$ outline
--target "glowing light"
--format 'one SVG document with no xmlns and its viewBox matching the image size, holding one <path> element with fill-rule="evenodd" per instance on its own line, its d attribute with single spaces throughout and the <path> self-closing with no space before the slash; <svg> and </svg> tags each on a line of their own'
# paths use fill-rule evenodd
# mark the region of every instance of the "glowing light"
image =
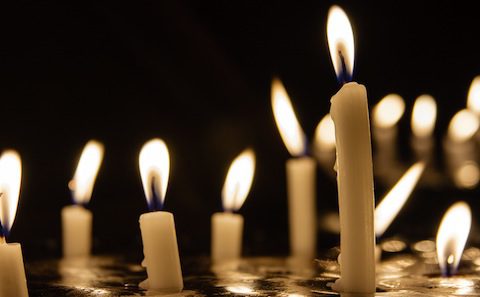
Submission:
<svg viewBox="0 0 480 297">
<path fill-rule="evenodd" d="M 466 109 L 463 109 L 455 114 L 451 120 L 448 129 L 448 134 L 449 138 L 456 142 L 463 142 L 468 140 L 472 138 L 477 131 L 479 127 L 479 120 L 477 116 L 472 112 Z"/>
<path fill-rule="evenodd" d="M 373 123 L 376 127 L 383 128 L 389 128 L 394 126 L 399 121 L 403 114 L 405 109 L 405 105 L 404 101 L 402 97 L 396 94 L 389 94 L 380 100 L 377 104 L 373 109 Z"/>
<path fill-rule="evenodd" d="M 236 211 L 242 206 L 251 188 L 255 170 L 255 155 L 252 149 L 247 149 L 238 156 L 233 161 L 228 171 L 222 191 L 223 205 L 225 211 Z"/>
<path fill-rule="evenodd" d="M 468 95 L 467 100 L 467 108 L 478 115 L 479 113 L 480 115 L 480 76 L 476 76 L 473 80 L 470 86 Z"/>
<path fill-rule="evenodd" d="M 381 236 L 391 224 L 400 211 L 403 206 L 410 196 L 413 190 L 424 170 L 425 166 L 424 162 L 419 162 L 412 165 L 397 183 L 388 193 L 385 197 L 375 209 L 375 232 L 377 236 Z"/>
<path fill-rule="evenodd" d="M 256 294 L 256 293 L 252 288 L 245 286 L 227 286 L 225 289 L 230 292 L 235 294 L 250 295 Z"/>
<path fill-rule="evenodd" d="M 354 54 L 355 56 L 353 30 L 347 15 L 340 6 L 333 6 L 329 9 L 327 24 L 327 37 L 331 59 L 337 76 L 340 81 L 343 76 L 351 77 L 353 73 L 354 63 Z"/>
<path fill-rule="evenodd" d="M 334 149 L 336 144 L 335 139 L 335 128 L 334 123 L 329 113 L 322 118 L 322 119 L 317 126 L 315 132 L 315 142 L 318 148 L 322 151 L 330 151 Z"/>
<path fill-rule="evenodd" d="M 91 198 L 94 185 L 104 154 L 104 146 L 97 141 L 91 140 L 85 145 L 76 169 L 73 179 L 70 181 L 69 186 L 75 203 L 80 204 L 87 204 Z"/>
<path fill-rule="evenodd" d="M 453 275 L 457 270 L 471 227 L 471 213 L 470 208 L 466 202 L 457 202 L 448 209 L 441 222 L 438 230 L 436 239 L 437 253 L 437 258 L 443 274 L 449 275 Z"/>
<path fill-rule="evenodd" d="M 139 163 L 140 171 L 144 192 L 150 209 L 154 209 L 155 207 L 159 208 L 163 205 L 167 189 L 169 176 L 170 164 L 169 152 L 164 141 L 158 138 L 146 142 L 141 150 L 139 157 Z"/>
<path fill-rule="evenodd" d="M 413 107 L 411 122 L 412 131 L 415 136 L 420 138 L 425 137 L 429 137 L 433 132 L 435 125 L 437 113 L 437 108 L 435 100 L 432 96 L 428 95 L 420 95 L 416 100 Z"/>
<path fill-rule="evenodd" d="M 474 161 L 466 161 L 457 168 L 454 173 L 454 178 L 456 185 L 465 188 L 473 188 L 479 183 L 480 179 L 480 170 L 478 164 Z"/>
<path fill-rule="evenodd" d="M 15 219 L 18 203 L 20 191 L 22 172 L 21 158 L 17 152 L 12 150 L 7 150 L 0 156 L 0 192 L 2 195 L 0 198 L 0 221 L 2 228 L 0 234 L 0 238 L 8 235 Z"/>
<path fill-rule="evenodd" d="M 292 156 L 299 156 L 305 153 L 306 140 L 305 135 L 296 117 L 289 97 L 283 85 L 280 80 L 274 79 L 272 82 L 272 95 L 271 99 L 274 117 L 281 136 L 288 150 Z"/>
</svg>

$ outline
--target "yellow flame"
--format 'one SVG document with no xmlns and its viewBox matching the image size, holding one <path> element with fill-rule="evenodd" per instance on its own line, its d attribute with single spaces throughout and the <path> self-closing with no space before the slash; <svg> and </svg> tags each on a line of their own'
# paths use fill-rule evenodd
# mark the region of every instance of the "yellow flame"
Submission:
<svg viewBox="0 0 480 297">
<path fill-rule="evenodd" d="M 377 236 L 381 236 L 394 220 L 409 197 L 421 176 L 426 165 L 422 162 L 418 162 L 411 166 L 392 189 L 388 193 L 375 209 L 375 232 Z"/>
<path fill-rule="evenodd" d="M 335 139 L 335 126 L 330 114 L 326 114 L 322 119 L 317 126 L 315 132 L 315 137 L 316 145 L 323 151 L 329 151 L 334 149 L 336 144 Z"/>
<path fill-rule="evenodd" d="M 274 117 L 281 136 L 287 148 L 291 155 L 296 156 L 302 155 L 305 151 L 306 140 L 305 135 L 296 117 L 289 97 L 281 81 L 277 79 L 273 79 L 272 84 L 272 90 L 271 99 Z"/>
<path fill-rule="evenodd" d="M 411 126 L 413 134 L 417 137 L 423 138 L 424 137 L 429 137 L 433 132 L 435 125 L 437 113 L 437 108 L 435 100 L 432 96 L 428 95 L 420 95 L 416 100 L 413 107 L 411 122 Z"/>
<path fill-rule="evenodd" d="M 170 167 L 170 161 L 168 149 L 164 141 L 158 138 L 155 138 L 145 143 L 142 148 L 139 155 L 139 165 L 143 188 L 145 193 L 146 199 L 148 204 L 151 205 L 155 196 L 159 199 L 160 204 L 162 205 L 164 201 L 167 189 Z M 152 193 L 154 189 L 156 193 Z"/>
<path fill-rule="evenodd" d="M 463 163 L 457 168 L 455 170 L 454 175 L 456 184 L 461 187 L 470 189 L 476 187 L 480 180 L 480 170 L 478 164 L 474 161 L 470 160 Z"/>
<path fill-rule="evenodd" d="M 477 131 L 479 127 L 479 120 L 477 116 L 472 112 L 466 109 L 463 109 L 455 114 L 451 120 L 449 124 L 448 131 L 449 138 L 456 142 L 463 142 L 469 140 Z"/>
<path fill-rule="evenodd" d="M 21 183 L 22 169 L 21 159 L 18 153 L 13 150 L 7 150 L 0 156 L 0 192 L 2 195 L 0 198 L 0 221 L 5 231 L 8 233 L 12 226 L 15 219 L 18 203 Z"/>
<path fill-rule="evenodd" d="M 73 178 L 69 184 L 69 187 L 72 193 L 75 203 L 80 204 L 85 204 L 89 202 L 91 198 L 94 185 L 104 154 L 104 145 L 94 140 L 90 140 L 85 146 L 83 150 L 80 158 Z"/>
<path fill-rule="evenodd" d="M 343 71 L 342 60 L 343 60 L 348 75 L 351 76 L 353 72 L 355 51 L 354 46 L 354 40 L 353 31 L 348 17 L 341 7 L 334 5 L 329 9 L 327 24 L 327 39 L 331 58 L 337 77 L 340 77 Z"/>
<path fill-rule="evenodd" d="M 403 114 L 405 109 L 405 105 L 404 101 L 402 97 L 396 94 L 389 94 L 380 100 L 377 104 L 373 109 L 373 123 L 376 127 L 383 128 L 389 128 L 394 126 L 399 121 Z"/>
<path fill-rule="evenodd" d="M 471 227 L 471 213 L 469 205 L 462 201 L 454 204 L 447 210 L 440 224 L 437 234 L 436 241 L 438 262 L 443 272 L 449 271 L 453 274 L 456 270 L 459 264 Z"/>
<path fill-rule="evenodd" d="M 222 191 L 223 205 L 225 211 L 236 211 L 242 206 L 251 188 L 255 170 L 255 155 L 252 149 L 246 149 L 238 156 L 233 161 L 228 171 Z"/>
<path fill-rule="evenodd" d="M 480 76 L 476 76 L 473 80 L 470 86 L 467 101 L 467 108 L 477 114 L 480 114 Z"/>
</svg>

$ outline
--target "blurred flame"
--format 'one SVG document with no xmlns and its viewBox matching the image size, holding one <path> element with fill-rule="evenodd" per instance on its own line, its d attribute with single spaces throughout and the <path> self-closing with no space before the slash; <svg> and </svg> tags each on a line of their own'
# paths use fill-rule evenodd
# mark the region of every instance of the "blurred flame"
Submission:
<svg viewBox="0 0 480 297">
<path fill-rule="evenodd" d="M 21 159 L 18 153 L 13 150 L 7 150 L 0 156 L 0 192 L 2 195 L 0 198 L 0 221 L 4 235 L 8 234 L 12 226 L 15 219 L 18 203 L 21 183 L 22 169 Z"/>
<path fill-rule="evenodd" d="M 398 214 L 409 197 L 421 176 L 425 168 L 425 164 L 422 162 L 418 162 L 411 166 L 392 189 L 388 193 L 375 209 L 375 232 L 377 236 L 381 236 L 386 230 Z"/>
<path fill-rule="evenodd" d="M 435 125 L 437 113 L 437 108 L 435 100 L 432 96 L 428 95 L 420 95 L 416 100 L 413 107 L 411 122 L 412 131 L 415 136 L 420 138 L 432 136 L 431 135 L 433 132 Z"/>
<path fill-rule="evenodd" d="M 306 140 L 305 135 L 296 117 L 289 97 L 281 81 L 277 79 L 273 79 L 272 84 L 272 95 L 271 99 L 274 117 L 281 136 L 288 150 L 292 156 L 301 156 L 305 151 Z"/>
<path fill-rule="evenodd" d="M 405 108 L 405 104 L 403 98 L 396 94 L 389 94 L 379 101 L 373 109 L 373 123 L 376 127 L 385 128 L 389 128 L 394 126 L 399 120 L 402 116 L 404 112 Z"/>
<path fill-rule="evenodd" d="M 463 188 L 468 188 L 470 189 L 475 187 L 479 183 L 480 179 L 480 170 L 478 164 L 474 161 L 469 160 L 459 165 L 459 167 L 455 169 L 454 176 L 455 183 L 459 186 Z"/>
<path fill-rule="evenodd" d="M 456 272 L 470 231 L 471 223 L 471 213 L 469 205 L 462 201 L 454 204 L 447 210 L 440 224 L 437 234 L 436 241 L 438 261 L 443 274 L 452 275 Z"/>
<path fill-rule="evenodd" d="M 322 119 L 317 126 L 315 132 L 315 137 L 316 145 L 323 151 L 329 151 L 334 149 L 336 144 L 335 139 L 335 126 L 330 114 L 326 114 Z"/>
<path fill-rule="evenodd" d="M 236 285 L 232 286 L 229 286 L 225 287 L 226 290 L 230 292 L 235 294 L 246 295 L 252 295 L 256 294 L 255 290 L 253 288 L 242 285 Z"/>
<path fill-rule="evenodd" d="M 238 156 L 233 161 L 228 171 L 222 191 L 223 205 L 224 210 L 229 211 L 236 211 L 242 206 L 251 188 L 255 170 L 255 155 L 252 149 L 246 149 Z"/>
<path fill-rule="evenodd" d="M 448 130 L 448 134 L 449 138 L 456 142 L 463 142 L 469 140 L 477 131 L 479 127 L 479 120 L 475 114 L 467 109 L 463 109 L 455 114 L 451 120 L 449 124 Z"/>
<path fill-rule="evenodd" d="M 91 198 L 94 185 L 104 154 L 104 145 L 94 140 L 90 140 L 85 146 L 82 153 L 73 178 L 69 183 L 69 187 L 72 192 L 73 199 L 76 204 L 87 204 Z"/>
<path fill-rule="evenodd" d="M 467 108 L 477 114 L 480 114 L 480 76 L 476 76 L 473 80 L 470 86 L 468 95 L 467 100 Z"/>
<path fill-rule="evenodd" d="M 168 149 L 164 141 L 158 138 L 155 138 L 145 143 L 142 148 L 139 155 L 139 164 L 141 179 L 147 202 L 150 208 L 153 209 L 153 205 L 163 205 L 167 189 L 170 167 L 170 161 Z"/>
<path fill-rule="evenodd" d="M 327 39 L 331 58 L 337 78 L 340 78 L 344 75 L 351 77 L 353 73 L 355 49 L 354 48 L 354 40 L 353 31 L 348 17 L 341 7 L 334 5 L 329 9 L 327 24 Z M 345 70 L 348 73 L 344 73 Z"/>
</svg>

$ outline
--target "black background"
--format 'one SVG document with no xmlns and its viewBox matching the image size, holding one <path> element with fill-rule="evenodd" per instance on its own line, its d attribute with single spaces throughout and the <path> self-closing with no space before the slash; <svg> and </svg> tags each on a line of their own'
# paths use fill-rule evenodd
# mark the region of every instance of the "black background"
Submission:
<svg viewBox="0 0 480 297">
<path fill-rule="evenodd" d="M 271 113 L 269 90 L 272 76 L 279 75 L 286 86 L 306 134 L 311 138 L 317 123 L 329 110 L 329 99 L 338 88 L 328 52 L 325 34 L 326 15 L 331 4 L 339 4 L 347 11 L 354 27 L 356 43 L 355 79 L 367 86 L 371 106 L 387 93 L 396 92 L 405 98 L 409 115 L 414 98 L 423 93 L 430 93 L 437 99 L 440 114 L 435 136 L 440 140 L 452 114 L 464 106 L 470 81 L 480 72 L 480 52 L 478 12 L 473 2 L 445 1 L 428 2 L 418 1 L 379 2 L 353 1 L 206 1 L 166 0 L 125 3 L 40 1 L 1 7 L 0 60 L 0 147 L 17 149 L 22 154 L 24 174 L 20 204 L 10 240 L 22 242 L 28 257 L 60 255 L 60 209 L 71 202 L 67 183 L 73 174 L 82 146 L 92 137 L 105 143 L 107 153 L 96 184 L 90 207 L 94 213 L 95 252 L 142 252 L 137 217 L 147 209 L 139 176 L 137 158 L 142 144 L 153 137 L 162 137 L 170 148 L 172 167 L 165 208 L 175 214 L 178 238 L 182 254 L 209 254 L 210 214 L 221 210 L 221 189 L 230 161 L 247 146 L 253 147 L 257 155 L 257 171 L 252 191 L 240 212 L 245 216 L 245 255 L 288 254 L 287 215 L 284 164 L 289 156 L 280 138 Z M 439 220 L 447 206 L 458 199 L 467 199 L 475 209 L 478 191 L 458 191 L 447 187 L 418 190 L 387 235 L 400 234 L 410 239 L 433 237 Z M 335 180 L 318 171 L 318 210 L 322 213 L 336 208 Z M 407 164 L 412 162 L 408 150 L 408 115 L 400 121 L 402 159 Z M 319 245 L 325 249 L 336 242 L 335 236 L 319 232 Z M 376 193 L 379 198 L 386 189 L 377 183 Z"/>
</svg>

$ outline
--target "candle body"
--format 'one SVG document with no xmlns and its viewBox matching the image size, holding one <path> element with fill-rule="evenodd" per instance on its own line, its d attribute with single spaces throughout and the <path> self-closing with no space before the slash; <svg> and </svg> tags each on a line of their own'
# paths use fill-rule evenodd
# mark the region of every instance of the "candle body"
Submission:
<svg viewBox="0 0 480 297">
<path fill-rule="evenodd" d="M 84 257 L 90 255 L 91 249 L 92 217 L 92 213 L 88 210 L 81 206 L 75 205 L 63 207 L 61 214 L 62 218 L 63 252 L 64 257 Z"/>
<path fill-rule="evenodd" d="M 343 292 L 352 293 L 371 293 L 376 291 L 375 276 L 375 247 L 374 224 L 373 220 L 374 212 L 373 172 L 367 95 L 365 87 L 356 83 L 348 83 L 343 86 L 337 94 L 331 98 L 331 115 L 335 125 L 337 154 L 337 177 L 341 231 L 340 288 Z"/>
<path fill-rule="evenodd" d="M 145 260 L 144 261 L 146 267 L 148 278 L 147 283 L 148 289 L 151 289 L 167 293 L 180 292 L 183 288 L 183 281 L 180 263 L 174 220 L 173 214 L 165 211 L 157 211 L 140 215 L 140 224 L 143 246 Z"/>
<path fill-rule="evenodd" d="M 218 263 L 223 261 L 234 260 L 240 258 L 242 249 L 243 226 L 244 222 L 242 215 L 230 213 L 224 212 L 226 213 L 216 213 L 212 215 L 211 224 L 211 255 L 213 262 Z"/>
<path fill-rule="evenodd" d="M 21 245 L 17 243 L 11 244 L 0 244 L 0 296 L 10 297 L 28 297 L 28 292 L 23 260 L 22 254 Z"/>
<path fill-rule="evenodd" d="M 291 252 L 293 257 L 309 259 L 313 259 L 316 254 L 316 198 L 316 164 L 314 159 L 309 157 L 300 157 L 302 158 L 291 159 L 286 162 L 287 179 L 288 201 L 289 223 L 289 236 Z"/>
</svg>

